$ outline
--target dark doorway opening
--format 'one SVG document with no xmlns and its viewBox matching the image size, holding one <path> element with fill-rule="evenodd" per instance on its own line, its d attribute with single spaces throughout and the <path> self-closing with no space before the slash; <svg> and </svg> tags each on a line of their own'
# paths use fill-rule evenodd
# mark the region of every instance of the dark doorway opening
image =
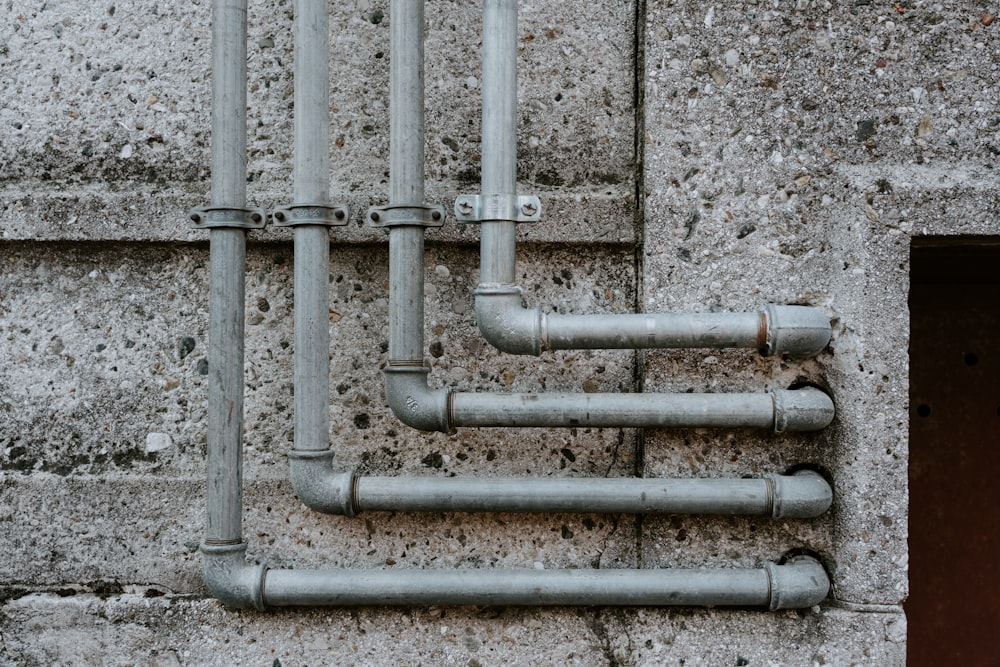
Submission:
<svg viewBox="0 0 1000 667">
<path fill-rule="evenodd" d="M 908 619 L 908 665 L 1000 665 L 1000 487 L 1000 238 L 981 238 L 931 238 L 915 240 L 911 248 L 910 343 L 909 572 L 910 595 L 904 606 Z"/>
</svg>

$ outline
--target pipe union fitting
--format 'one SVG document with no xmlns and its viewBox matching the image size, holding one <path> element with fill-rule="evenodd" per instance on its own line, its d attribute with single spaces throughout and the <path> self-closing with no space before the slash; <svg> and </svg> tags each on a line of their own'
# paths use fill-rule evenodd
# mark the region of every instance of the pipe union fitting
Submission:
<svg viewBox="0 0 1000 667">
<path fill-rule="evenodd" d="M 475 307 L 478 326 L 484 338 L 492 345 L 501 351 L 512 354 L 539 356 L 545 347 L 545 338 L 542 313 L 539 308 L 527 309 L 522 306 L 520 287 L 505 285 L 480 285 L 475 292 Z"/>
<path fill-rule="evenodd" d="M 804 306 L 786 306 L 768 305 L 763 312 L 766 325 L 766 332 L 764 344 L 761 353 L 765 355 L 784 354 L 807 357 L 814 356 L 823 350 L 829 342 L 831 335 L 830 321 L 824 313 L 816 308 Z"/>
</svg>

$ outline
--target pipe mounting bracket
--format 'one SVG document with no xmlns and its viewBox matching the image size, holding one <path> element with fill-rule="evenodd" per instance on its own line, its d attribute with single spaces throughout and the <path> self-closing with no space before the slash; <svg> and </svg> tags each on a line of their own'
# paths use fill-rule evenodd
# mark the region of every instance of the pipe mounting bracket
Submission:
<svg viewBox="0 0 1000 667">
<path fill-rule="evenodd" d="M 455 214 L 458 222 L 467 224 L 491 221 L 510 221 L 518 223 L 536 222 L 540 220 L 541 214 L 541 204 L 538 196 L 528 195 L 502 194 L 482 194 L 480 195 L 462 195 L 457 198 L 455 204 Z"/>
<path fill-rule="evenodd" d="M 443 225 L 446 215 L 444 206 L 423 204 L 425 205 L 415 205 L 375 206 L 368 209 L 366 216 L 369 226 L 377 228 L 388 228 L 402 226 L 439 227 Z"/>
<path fill-rule="evenodd" d="M 275 209 L 273 213 L 274 225 L 278 227 L 292 227 L 304 225 L 339 226 L 347 225 L 349 213 L 347 205 L 337 205 L 306 203 L 293 203 Z"/>
<path fill-rule="evenodd" d="M 192 226 L 199 229 L 222 228 L 261 229 L 267 225 L 267 214 L 264 208 L 230 207 L 216 206 L 193 207 L 189 212 L 189 218 Z"/>
</svg>

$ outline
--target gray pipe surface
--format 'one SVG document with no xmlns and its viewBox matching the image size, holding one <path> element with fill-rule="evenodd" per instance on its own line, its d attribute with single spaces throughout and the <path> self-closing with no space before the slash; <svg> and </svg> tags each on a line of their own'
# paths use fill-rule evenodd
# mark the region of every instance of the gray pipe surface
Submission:
<svg viewBox="0 0 1000 667">
<path fill-rule="evenodd" d="M 636 478 L 463 478 L 354 476 L 350 494 L 332 486 L 327 489 L 327 495 L 338 498 L 352 497 L 352 514 L 369 511 L 442 512 L 495 512 L 761 515 L 779 518 L 813 518 L 825 512 L 833 501 L 829 483 L 813 471 L 790 476 L 775 475 L 754 479 L 658 479 Z M 336 476 L 336 481 L 351 483 L 352 479 Z"/>
<path fill-rule="evenodd" d="M 741 427 L 770 428 L 776 431 L 810 431 L 825 428 L 833 419 L 833 404 L 827 395 L 819 390 L 807 387 L 799 390 L 781 390 L 770 393 L 716 394 L 586 394 L 552 393 L 534 394 L 451 393 L 449 422 L 452 427 L 468 426 L 556 427 L 563 426 L 614 427 Z"/>
<path fill-rule="evenodd" d="M 295 449 L 301 451 L 325 450 L 329 445 L 329 235 L 326 225 L 298 225 L 294 229 L 294 388 Z M 294 55 L 294 141 L 293 174 L 295 201 L 326 205 L 329 197 L 329 64 L 329 37 L 327 3 L 314 0 L 296 0 L 294 19 L 295 50 Z"/>
<path fill-rule="evenodd" d="M 514 220 L 483 218 L 481 222 L 480 284 L 476 292 L 477 322 L 484 337 L 497 348 L 508 353 L 538 355 L 547 350 L 568 349 L 718 348 L 749 347 L 767 354 L 817 355 L 828 343 L 831 335 L 830 320 L 817 309 L 798 306 L 772 306 L 761 313 L 700 314 L 609 314 L 575 315 L 545 314 L 538 308 L 526 309 L 522 306 L 520 289 L 516 285 L 515 224 Z M 517 153 L 517 0 L 486 0 L 483 4 L 482 153 L 481 196 L 515 196 Z"/>
<path fill-rule="evenodd" d="M 812 558 L 801 557 L 783 565 L 770 563 L 758 569 L 548 570 L 496 570 L 488 571 L 436 570 L 332 570 L 317 571 L 272 570 L 265 573 L 262 598 L 264 606 L 443 605 L 593 606 L 598 605 L 647 606 L 695 605 L 764 607 L 772 610 L 808 607 L 821 602 L 829 592 L 829 580 L 822 566 Z"/>
<path fill-rule="evenodd" d="M 205 545 L 233 545 L 242 542 L 241 523 L 244 356 L 244 289 L 246 232 L 242 229 L 212 227 L 210 235 L 208 426 L 208 481 Z M 246 203 L 246 1 L 215 0 L 213 4 L 212 61 L 213 74 L 211 164 L 211 200 L 214 207 L 243 207 Z"/>
</svg>

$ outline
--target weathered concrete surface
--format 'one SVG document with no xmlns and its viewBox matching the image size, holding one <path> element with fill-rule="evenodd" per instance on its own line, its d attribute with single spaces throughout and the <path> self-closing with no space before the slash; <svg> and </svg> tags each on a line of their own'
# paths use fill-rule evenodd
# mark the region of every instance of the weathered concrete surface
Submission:
<svg viewBox="0 0 1000 667">
<path fill-rule="evenodd" d="M 204 232 L 188 229 L 185 210 L 207 203 L 210 126 L 210 1 L 172 5 L 142 0 L 124 3 L 31 2 L 8 2 L 9 21 L 0 40 L 0 78 L 7 95 L 0 122 L 0 238 L 34 240 L 203 240 Z M 579 6 L 571 1 L 524 6 L 521 19 L 520 170 L 523 191 L 544 195 L 547 224 L 522 229 L 525 239 L 634 243 L 633 3 Z M 331 3 L 331 198 L 350 205 L 353 224 L 336 232 L 340 240 L 381 241 L 385 233 L 361 226 L 366 207 L 387 202 L 389 12 L 386 0 Z M 451 208 L 455 195 L 479 191 L 480 9 L 479 3 L 428 3 L 426 62 L 428 200 Z M 287 203 L 291 193 L 292 101 L 292 2 L 272 1 L 249 4 L 248 190 L 251 201 L 268 208 Z M 476 230 L 450 224 L 432 237 L 473 242 Z M 263 239 L 291 238 L 288 229 L 268 228 Z"/>
<path fill-rule="evenodd" d="M 152 666 L 258 664 L 279 665 L 409 665 L 428 664 L 457 666 L 555 664 L 590 666 L 610 665 L 884 665 L 892 667 L 904 665 L 905 620 L 900 613 L 864 614 L 831 608 L 766 615 L 727 611 L 602 609 L 590 610 L 528 610 L 466 607 L 401 610 L 349 609 L 284 612 L 274 615 L 221 610 L 212 602 L 135 592 L 111 597 L 32 595 L 5 604 L 2 654 L 10 664 L 121 665 L 143 664 Z"/>
<path fill-rule="evenodd" d="M 993 102 L 1000 59 L 992 21 L 961 3 L 918 4 L 910 7 L 861 3 L 804 2 L 779 6 L 754 3 L 708 6 L 697 3 L 648 3 L 645 55 L 645 309 L 744 310 L 769 302 L 810 304 L 826 310 L 834 325 L 834 341 L 815 361 L 763 360 L 729 353 L 648 355 L 647 389 L 731 391 L 806 382 L 829 388 L 839 412 L 833 427 L 810 437 L 715 436 L 711 434 L 646 433 L 644 466 L 647 474 L 686 473 L 714 475 L 741 467 L 770 472 L 808 462 L 826 469 L 835 484 L 835 502 L 831 514 L 811 523 L 771 529 L 755 522 L 644 521 L 644 562 L 666 565 L 689 560 L 691 551 L 749 559 L 749 543 L 768 552 L 788 547 L 817 551 L 833 574 L 835 599 L 876 605 L 900 603 L 906 596 L 907 269 L 911 234 L 996 234 L 1000 225 L 995 189 L 1000 117 Z M 678 550 L 655 548 L 656 544 L 678 544 Z"/>
</svg>

